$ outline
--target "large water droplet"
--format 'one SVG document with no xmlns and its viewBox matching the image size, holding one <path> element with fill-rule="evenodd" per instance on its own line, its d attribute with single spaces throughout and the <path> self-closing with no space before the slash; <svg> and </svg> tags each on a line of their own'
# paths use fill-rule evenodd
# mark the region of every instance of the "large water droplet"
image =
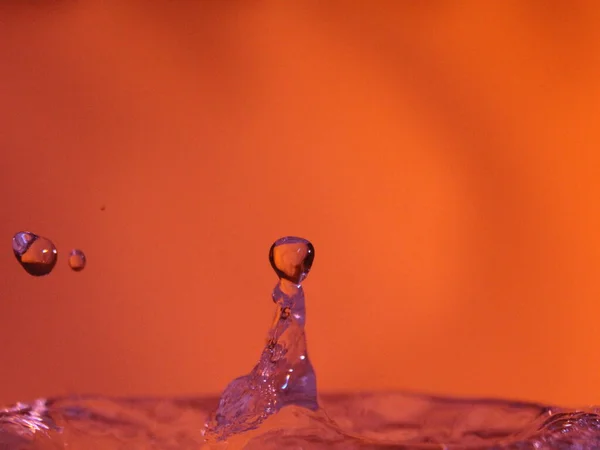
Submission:
<svg viewBox="0 0 600 450">
<path fill-rule="evenodd" d="M 68 262 L 71 269 L 76 272 L 82 271 L 86 265 L 86 259 L 85 255 L 82 250 L 77 249 L 73 249 L 69 256 Z"/>
<path fill-rule="evenodd" d="M 269 253 L 269 259 L 272 266 L 279 277 L 292 282 L 295 284 L 299 284 L 305 279 L 309 272 L 313 263 L 315 254 L 313 245 L 308 240 L 297 237 L 285 237 L 276 241 L 272 246 Z"/>
<path fill-rule="evenodd" d="M 53 243 L 48 239 L 26 231 L 15 233 L 12 242 L 13 251 L 18 261 L 25 270 L 32 276 L 41 276 L 48 275 L 53 269 L 57 261 L 57 250 Z"/>
</svg>

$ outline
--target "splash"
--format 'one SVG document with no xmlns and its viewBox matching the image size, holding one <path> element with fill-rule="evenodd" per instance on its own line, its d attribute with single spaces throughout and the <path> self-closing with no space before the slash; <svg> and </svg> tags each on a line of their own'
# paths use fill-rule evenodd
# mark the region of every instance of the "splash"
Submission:
<svg viewBox="0 0 600 450">
<path fill-rule="evenodd" d="M 269 258 L 279 280 L 273 291 L 276 314 L 258 363 L 249 373 L 231 382 L 220 397 L 153 399 L 149 398 L 115 399 L 99 396 L 82 396 L 41 399 L 0 409 L 0 450 L 43 450 L 47 449 L 96 450 L 197 450 L 201 449 L 254 450 L 392 450 L 600 450 L 600 408 L 569 409 L 546 405 L 496 400 L 446 398 L 396 392 L 320 395 L 318 403 L 315 373 L 308 357 L 305 333 L 305 301 L 302 285 L 314 262 L 314 248 L 307 240 L 293 237 L 277 240 L 270 249 Z M 29 233 L 17 237 L 15 253 L 27 253 L 35 236 Z"/>
<path fill-rule="evenodd" d="M 256 366 L 247 374 L 232 381 L 223 392 L 216 411 L 207 423 L 204 432 L 207 441 L 222 441 L 235 434 L 255 429 L 268 417 L 286 406 L 295 405 L 311 410 L 318 410 L 316 376 L 308 355 L 304 328 L 305 324 L 305 298 L 301 283 L 307 276 L 314 260 L 314 247 L 309 241 L 296 237 L 286 237 L 274 242 L 269 253 L 269 260 L 280 280 L 273 290 L 272 297 L 277 306 L 273 323 L 268 333 L 267 343 Z"/>
</svg>

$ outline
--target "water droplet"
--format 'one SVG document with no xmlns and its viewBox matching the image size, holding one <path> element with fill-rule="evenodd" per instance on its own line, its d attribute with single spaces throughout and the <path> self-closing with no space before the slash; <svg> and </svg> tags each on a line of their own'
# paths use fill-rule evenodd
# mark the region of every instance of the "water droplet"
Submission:
<svg viewBox="0 0 600 450">
<path fill-rule="evenodd" d="M 32 276 L 41 276 L 48 275 L 53 269 L 57 261 L 57 250 L 53 243 L 48 239 L 26 231 L 15 233 L 12 242 L 13 251 L 18 261 L 25 270 Z"/>
<path fill-rule="evenodd" d="M 315 254 L 313 245 L 308 240 L 297 237 L 285 237 L 276 241 L 272 246 L 269 253 L 269 259 L 272 266 L 279 277 L 292 282 L 295 284 L 299 284 L 305 279 L 309 272 L 313 263 Z"/>
<path fill-rule="evenodd" d="M 70 268 L 74 271 L 78 272 L 84 269 L 86 265 L 86 259 L 85 255 L 82 250 L 74 249 L 70 253 L 68 261 Z"/>
</svg>

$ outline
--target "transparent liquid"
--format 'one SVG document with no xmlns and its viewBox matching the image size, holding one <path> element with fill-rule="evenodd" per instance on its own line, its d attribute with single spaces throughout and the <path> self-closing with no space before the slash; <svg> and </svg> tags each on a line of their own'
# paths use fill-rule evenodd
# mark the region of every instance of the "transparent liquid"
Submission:
<svg viewBox="0 0 600 450">
<path fill-rule="evenodd" d="M 12 247 L 14 255 L 19 263 L 28 274 L 38 277 L 47 275 L 51 273 L 56 264 L 58 255 L 57 250 L 52 241 L 46 238 L 27 231 L 21 231 L 14 235 L 12 241 Z"/>
<path fill-rule="evenodd" d="M 301 285 L 311 269 L 314 259 L 314 248 L 309 241 L 296 237 L 285 237 L 275 242 L 269 251 L 269 260 L 279 280 L 272 293 L 276 313 L 263 350 L 257 363 L 251 371 L 233 380 L 219 397 L 170 399 L 113 399 L 102 397 L 81 397 L 45 399 L 0 410 L 0 450 L 51 449 L 94 450 L 129 450 L 244 449 L 248 450 L 289 449 L 538 449 L 600 449 L 600 410 L 595 408 L 579 411 L 572 411 L 541 405 L 491 400 L 466 400 L 397 393 L 318 395 L 316 374 L 310 361 L 305 330 L 305 296 Z M 20 263 L 27 252 L 46 257 L 47 245 L 32 247 L 31 243 L 42 242 L 37 236 L 28 234 L 13 242 L 13 249 Z"/>
<path fill-rule="evenodd" d="M 399 393 L 368 393 L 344 395 L 323 395 L 320 399 L 321 408 L 315 411 L 296 406 L 287 406 L 263 422 L 258 428 L 232 437 L 225 442 L 205 443 L 201 431 L 202 425 L 219 401 L 218 397 L 166 399 L 113 399 L 102 397 L 81 397 L 40 400 L 29 405 L 19 404 L 0 413 L 0 448 L 4 450 L 23 449 L 122 450 L 162 449 L 166 450 L 211 449 L 411 449 L 600 449 L 600 410 L 596 408 L 577 411 L 534 404 L 492 400 L 466 400 Z"/>
</svg>

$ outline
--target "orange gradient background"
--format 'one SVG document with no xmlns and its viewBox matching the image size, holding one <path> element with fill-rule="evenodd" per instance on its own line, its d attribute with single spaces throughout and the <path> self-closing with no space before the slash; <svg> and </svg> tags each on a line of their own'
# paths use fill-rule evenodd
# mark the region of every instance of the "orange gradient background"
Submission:
<svg viewBox="0 0 600 450">
<path fill-rule="evenodd" d="M 277 280 L 267 261 L 268 248 L 277 237 L 292 234 L 309 238 L 316 247 L 315 265 L 306 282 L 309 348 L 323 391 L 405 389 L 444 394 L 505 397 L 571 404 L 600 403 L 600 351 L 598 347 L 600 228 L 600 8 L 596 2 L 439 2 L 196 1 L 67 1 L 3 2 L 0 7 L 0 238 L 1 351 L 0 402 L 67 393 L 161 395 L 218 393 L 232 378 L 250 370 L 258 357 L 274 309 L 269 293 Z M 10 248 L 11 235 L 23 228 L 51 238 L 59 249 L 59 263 L 50 277 L 31 278 L 17 265 Z M 85 250 L 89 265 L 81 274 L 69 271 L 65 258 L 73 246 Z"/>
</svg>

